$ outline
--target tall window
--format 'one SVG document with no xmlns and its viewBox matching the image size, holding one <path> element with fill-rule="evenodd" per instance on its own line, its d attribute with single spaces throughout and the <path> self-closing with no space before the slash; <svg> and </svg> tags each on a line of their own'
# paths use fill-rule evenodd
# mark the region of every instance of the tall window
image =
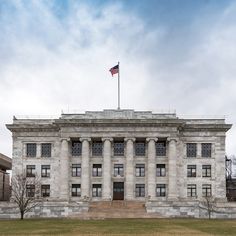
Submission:
<svg viewBox="0 0 236 236">
<path fill-rule="evenodd" d="M 203 184 L 202 187 L 202 196 L 204 197 L 208 197 L 212 195 L 211 185 L 209 184 Z"/>
<path fill-rule="evenodd" d="M 124 142 L 114 142 L 114 156 L 124 156 Z"/>
<path fill-rule="evenodd" d="M 136 142 L 135 145 L 135 155 L 138 156 L 145 156 L 145 145 L 146 147 L 145 142 Z"/>
<path fill-rule="evenodd" d="M 196 177 L 196 165 L 188 165 L 187 168 L 187 177 Z"/>
<path fill-rule="evenodd" d="M 212 144 L 210 143 L 202 143 L 201 146 L 201 153 L 202 157 L 211 157 L 212 148 Z"/>
<path fill-rule="evenodd" d="M 80 197 L 81 195 L 81 185 L 79 184 L 72 184 L 72 193 L 71 193 L 73 197 Z"/>
<path fill-rule="evenodd" d="M 42 197 L 50 197 L 50 185 L 41 185 L 41 193 Z"/>
<path fill-rule="evenodd" d="M 50 177 L 50 165 L 42 165 L 41 168 L 41 177 Z"/>
<path fill-rule="evenodd" d="M 136 164 L 136 177 L 144 177 L 145 175 L 145 164 Z"/>
<path fill-rule="evenodd" d="M 190 197 L 196 197 L 197 196 L 196 189 L 196 184 L 188 184 L 187 187 L 187 196 Z"/>
<path fill-rule="evenodd" d="M 92 144 L 92 155 L 95 156 L 102 156 L 103 147 L 103 143 L 100 141 L 94 141 Z"/>
<path fill-rule="evenodd" d="M 81 156 L 82 152 L 82 143 L 78 141 L 72 141 L 72 147 L 71 145 L 72 151 L 72 156 Z"/>
<path fill-rule="evenodd" d="M 27 143 L 26 146 L 26 156 L 29 157 L 36 157 L 36 143 Z"/>
<path fill-rule="evenodd" d="M 101 197 L 102 195 L 102 185 L 100 184 L 93 184 L 92 187 L 92 196 L 95 197 Z"/>
<path fill-rule="evenodd" d="M 165 197 L 166 195 L 166 185 L 164 184 L 157 184 L 156 187 L 156 196 L 159 197 Z"/>
<path fill-rule="evenodd" d="M 29 197 L 34 197 L 35 195 L 35 185 L 29 184 L 31 185 L 26 185 L 26 196 Z"/>
<path fill-rule="evenodd" d="M 156 144 L 156 156 L 166 156 L 166 142 L 164 141 L 157 141 Z"/>
<path fill-rule="evenodd" d="M 202 168 L 202 177 L 211 177 L 211 165 L 203 165 Z"/>
<path fill-rule="evenodd" d="M 119 176 L 123 177 L 124 175 L 124 173 L 123 164 L 114 164 L 114 176 L 117 177 L 115 176 Z"/>
<path fill-rule="evenodd" d="M 35 169 L 35 165 L 27 165 L 26 168 L 26 177 L 35 177 L 36 172 Z"/>
<path fill-rule="evenodd" d="M 41 156 L 44 157 L 51 157 L 51 143 L 45 143 L 41 144 Z"/>
<path fill-rule="evenodd" d="M 156 167 L 156 176 L 161 177 L 166 176 L 166 171 L 165 164 L 157 164 Z"/>
<path fill-rule="evenodd" d="M 135 189 L 135 196 L 138 197 L 145 197 L 145 184 L 136 184 Z"/>
<path fill-rule="evenodd" d="M 81 175 L 81 164 L 72 164 L 72 177 L 80 177 Z"/>
<path fill-rule="evenodd" d="M 187 143 L 186 148 L 187 148 L 186 152 L 186 156 L 189 157 L 196 157 L 197 155 L 197 144 L 195 143 Z"/>
<path fill-rule="evenodd" d="M 93 164 L 92 175 L 94 177 L 101 177 L 102 175 L 102 165 L 100 164 Z"/>
</svg>

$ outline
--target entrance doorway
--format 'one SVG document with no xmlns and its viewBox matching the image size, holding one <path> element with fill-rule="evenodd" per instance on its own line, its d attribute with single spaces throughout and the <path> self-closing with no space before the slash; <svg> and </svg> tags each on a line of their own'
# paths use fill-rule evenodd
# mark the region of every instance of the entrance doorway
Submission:
<svg viewBox="0 0 236 236">
<path fill-rule="evenodd" d="M 124 182 L 114 182 L 113 185 L 113 200 L 124 200 Z"/>
</svg>

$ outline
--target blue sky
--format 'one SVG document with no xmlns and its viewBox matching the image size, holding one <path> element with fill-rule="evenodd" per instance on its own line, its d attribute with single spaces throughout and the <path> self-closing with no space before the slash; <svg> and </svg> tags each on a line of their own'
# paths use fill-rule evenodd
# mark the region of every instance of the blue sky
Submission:
<svg viewBox="0 0 236 236">
<path fill-rule="evenodd" d="M 181 117 L 197 116 L 221 117 L 226 115 L 228 122 L 236 124 L 235 106 L 236 102 L 236 69 L 235 65 L 236 57 L 236 2 L 227 0 L 124 0 L 104 1 L 100 0 L 66 1 L 61 0 L 47 1 L 33 0 L 29 1 L 13 0 L 0 0 L 0 110 L 0 152 L 11 155 L 11 136 L 5 127 L 5 123 L 12 123 L 12 115 L 48 115 L 59 116 L 62 109 L 97 110 L 117 107 L 117 81 L 107 71 L 119 61 L 121 66 L 121 107 L 139 110 L 161 110 L 176 109 L 177 115 Z M 227 135 L 227 154 L 236 154 L 236 130 L 234 127 Z"/>
</svg>

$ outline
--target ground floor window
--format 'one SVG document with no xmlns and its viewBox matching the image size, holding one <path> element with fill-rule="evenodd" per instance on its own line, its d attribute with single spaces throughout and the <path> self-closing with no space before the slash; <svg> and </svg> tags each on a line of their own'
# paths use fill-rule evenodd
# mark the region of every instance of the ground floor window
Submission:
<svg viewBox="0 0 236 236">
<path fill-rule="evenodd" d="M 26 185 L 26 196 L 29 197 L 34 197 L 35 195 L 35 185 L 29 184 L 31 185 Z"/>
<path fill-rule="evenodd" d="M 202 196 L 204 197 L 208 197 L 212 195 L 212 191 L 211 186 L 210 184 L 203 184 L 202 187 Z"/>
<path fill-rule="evenodd" d="M 75 197 L 80 197 L 81 195 L 81 185 L 79 184 L 72 184 L 72 196 Z"/>
<path fill-rule="evenodd" d="M 95 197 L 102 197 L 102 185 L 100 184 L 93 184 L 92 187 L 92 196 Z"/>
<path fill-rule="evenodd" d="M 188 184 L 187 187 L 187 196 L 190 197 L 196 197 L 197 193 L 196 192 L 196 184 Z"/>
<path fill-rule="evenodd" d="M 165 197 L 166 195 L 166 185 L 164 184 L 157 184 L 156 187 L 156 196 L 159 197 Z"/>
<path fill-rule="evenodd" d="M 145 184 L 136 184 L 135 191 L 135 193 L 136 197 L 145 197 Z"/>
<path fill-rule="evenodd" d="M 41 185 L 41 193 L 42 197 L 50 197 L 50 185 Z"/>
<path fill-rule="evenodd" d="M 203 165 L 202 168 L 202 177 L 211 177 L 211 165 Z"/>
</svg>

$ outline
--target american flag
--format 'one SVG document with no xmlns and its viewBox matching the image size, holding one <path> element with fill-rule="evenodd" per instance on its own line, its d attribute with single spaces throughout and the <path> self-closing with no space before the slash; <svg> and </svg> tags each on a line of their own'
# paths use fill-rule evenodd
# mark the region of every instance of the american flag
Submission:
<svg viewBox="0 0 236 236">
<path fill-rule="evenodd" d="M 111 72 L 112 76 L 115 74 L 119 73 L 119 65 L 117 65 L 113 67 L 109 70 Z"/>
</svg>

